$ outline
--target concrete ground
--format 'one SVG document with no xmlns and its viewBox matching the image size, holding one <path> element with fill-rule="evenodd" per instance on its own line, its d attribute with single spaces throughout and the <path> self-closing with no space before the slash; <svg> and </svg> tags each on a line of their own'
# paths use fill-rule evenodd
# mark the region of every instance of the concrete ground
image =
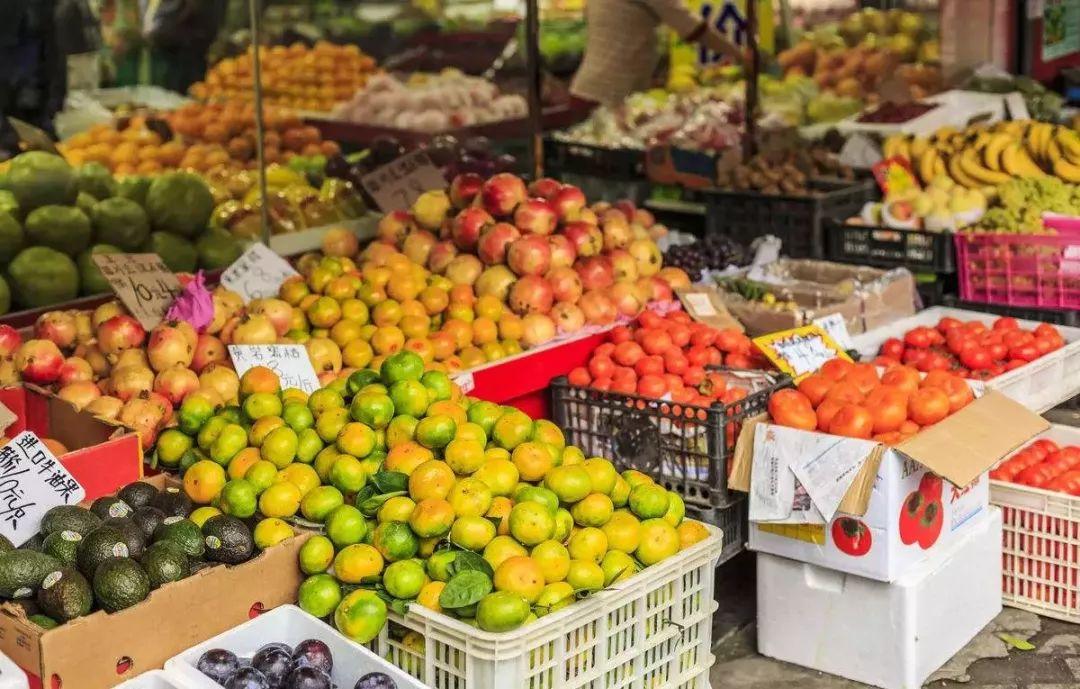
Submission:
<svg viewBox="0 0 1080 689">
<path fill-rule="evenodd" d="M 1080 689 L 1080 626 L 1041 617 L 1027 612 L 1007 608 L 924 686 L 928 689 Z M 714 627 L 714 653 L 717 659 L 710 675 L 711 689 L 869 689 L 866 685 L 767 658 L 756 652 L 755 606 L 753 553 L 744 553 L 720 569 L 717 585 L 719 608 Z M 1054 410 L 1046 415 L 1052 422 L 1080 426 L 1080 412 L 1074 407 L 1067 410 Z M 1036 648 L 1024 651 L 1012 648 L 998 637 L 1001 632 L 1014 639 L 1027 640 Z"/>
</svg>

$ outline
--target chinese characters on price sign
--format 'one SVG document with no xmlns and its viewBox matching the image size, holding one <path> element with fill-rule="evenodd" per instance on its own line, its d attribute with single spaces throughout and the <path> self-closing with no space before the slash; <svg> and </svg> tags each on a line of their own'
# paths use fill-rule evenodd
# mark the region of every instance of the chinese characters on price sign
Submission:
<svg viewBox="0 0 1080 689">
<path fill-rule="evenodd" d="M 851 359 L 837 342 L 818 325 L 810 325 L 794 329 L 774 333 L 756 338 L 753 341 L 768 359 L 780 369 L 798 379 L 816 371 L 826 362 L 835 358 Z"/>
<path fill-rule="evenodd" d="M 268 367 L 278 375 L 282 389 L 295 388 L 311 393 L 320 388 L 319 381 L 306 349 L 303 345 L 229 345 L 229 352 L 238 375 L 242 376 L 248 369 L 258 366 Z"/>
<path fill-rule="evenodd" d="M 24 431 L 9 441 L 0 451 L 0 532 L 16 546 L 22 545 L 39 531 L 42 517 L 50 509 L 59 505 L 76 504 L 85 498 L 85 490 L 35 434 L 29 431 Z"/>
<path fill-rule="evenodd" d="M 425 151 L 417 150 L 379 168 L 361 178 L 361 183 L 365 190 L 371 195 L 379 209 L 386 213 L 408 209 L 419 196 L 429 190 L 445 188 L 446 184 L 443 174 L 433 164 Z"/>
<path fill-rule="evenodd" d="M 148 330 L 154 328 L 164 317 L 167 310 L 181 290 L 181 285 L 173 272 L 169 270 L 157 254 L 116 254 L 96 254 L 92 257 L 111 287 L 131 313 Z"/>
<path fill-rule="evenodd" d="M 220 283 L 227 288 L 240 294 L 246 302 L 254 299 L 269 298 L 277 296 L 280 284 L 287 278 L 298 275 L 289 263 L 265 245 L 257 242 L 252 245 L 233 263 L 222 274 Z"/>
</svg>

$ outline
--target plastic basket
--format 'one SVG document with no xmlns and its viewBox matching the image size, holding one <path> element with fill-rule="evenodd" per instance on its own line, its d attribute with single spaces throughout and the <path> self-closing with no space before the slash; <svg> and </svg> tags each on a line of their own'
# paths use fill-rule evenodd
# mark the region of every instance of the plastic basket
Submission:
<svg viewBox="0 0 1080 689">
<path fill-rule="evenodd" d="M 545 168 L 548 174 L 561 177 L 565 172 L 617 180 L 640 180 L 643 174 L 645 158 L 645 151 L 626 148 L 611 148 L 564 141 L 554 137 L 546 137 L 544 145 Z"/>
<path fill-rule="evenodd" d="M 913 272 L 926 272 L 938 274 L 947 274 L 955 272 L 955 250 L 951 234 L 874 226 L 850 225 L 841 220 L 829 219 L 825 221 L 826 257 L 833 261 L 886 268 L 906 267 Z"/>
<path fill-rule="evenodd" d="M 782 239 L 784 255 L 796 258 L 823 258 L 825 254 L 824 221 L 829 218 L 847 217 L 858 212 L 867 201 L 874 200 L 877 194 L 873 181 L 816 180 L 811 183 L 812 193 L 805 195 L 773 195 L 750 191 L 706 190 L 699 192 L 706 204 L 706 231 L 726 234 L 745 245 L 758 237 L 770 234 Z"/>
<path fill-rule="evenodd" d="M 189 649 L 166 662 L 166 671 L 181 688 L 188 689 L 219 689 L 219 685 L 198 671 L 195 665 L 205 651 L 217 648 L 226 649 L 242 657 L 249 657 L 262 646 L 271 642 L 283 642 L 292 646 L 306 639 L 319 639 L 329 646 L 334 662 L 331 678 L 339 688 L 353 687 L 360 677 L 371 672 L 381 672 L 389 676 L 400 689 L 426 689 L 421 683 L 363 646 L 349 639 L 317 618 L 292 605 L 279 607 Z"/>
<path fill-rule="evenodd" d="M 996 480 L 991 480 L 991 502 L 1001 507 L 1003 518 L 1003 604 L 1073 623 L 1080 623 L 1080 601 L 1078 597 L 1078 579 L 1080 568 L 1080 497 Z M 1080 445 L 1080 429 L 1055 425 L 1039 437 L 1052 439 L 1060 444 Z"/>
<path fill-rule="evenodd" d="M 944 306 L 993 314 L 997 316 L 1008 316 L 1024 320 L 1044 322 L 1072 327 L 1080 327 L 1080 311 L 1068 311 L 1040 309 L 962 301 L 954 296 L 950 297 L 946 296 Z"/>
<path fill-rule="evenodd" d="M 711 653 L 712 617 L 717 605 L 713 597 L 716 563 L 723 546 L 720 530 L 708 525 L 709 537 L 690 548 L 592 596 L 512 632 L 489 633 L 420 606 L 412 606 L 405 617 L 390 613 L 391 622 L 374 643 L 375 651 L 434 689 L 683 689 L 709 689 L 709 671 L 714 659 Z"/>
<path fill-rule="evenodd" d="M 701 509 L 692 505 L 686 507 L 686 517 L 712 525 L 721 530 L 723 534 L 723 548 L 717 564 L 724 564 L 745 550 L 748 534 L 748 503 L 744 496 L 736 494 L 727 504 L 719 507 Z"/>
<path fill-rule="evenodd" d="M 743 421 L 765 410 L 771 392 L 791 384 L 788 376 L 761 371 L 726 371 L 727 376 L 749 383 L 753 390 L 744 399 L 729 405 L 715 403 L 709 407 L 673 404 L 667 401 L 639 396 L 572 386 L 564 376 L 551 380 L 552 419 L 565 433 L 567 442 L 578 445 L 587 456 L 603 456 L 611 459 L 619 470 L 635 469 L 649 475 L 667 488 L 680 494 L 687 506 L 706 511 L 727 507 L 733 501 L 727 487 L 730 459 Z"/>
<path fill-rule="evenodd" d="M 974 234 L 958 233 L 955 238 L 958 269 L 960 299 L 967 301 L 1011 306 L 1074 311 L 1080 310 L 1080 234 L 1064 231 L 1053 235 Z"/>
</svg>

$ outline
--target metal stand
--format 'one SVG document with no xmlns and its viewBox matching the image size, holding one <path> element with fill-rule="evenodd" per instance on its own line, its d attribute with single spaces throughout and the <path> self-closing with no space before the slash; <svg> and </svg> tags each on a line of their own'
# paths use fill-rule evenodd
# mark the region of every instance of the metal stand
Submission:
<svg viewBox="0 0 1080 689">
<path fill-rule="evenodd" d="M 747 46 L 750 53 L 750 58 L 747 72 L 745 76 L 746 91 L 745 106 L 745 137 L 743 149 L 743 157 L 745 163 L 754 155 L 756 147 L 756 114 L 758 102 L 758 76 L 760 69 L 757 38 L 757 0 L 746 0 Z"/>
<path fill-rule="evenodd" d="M 525 52 L 528 87 L 529 122 L 529 147 L 532 158 L 531 172 L 536 180 L 543 176 L 543 140 L 540 55 L 538 44 L 539 22 L 539 10 L 537 0 L 525 0 Z"/>
<path fill-rule="evenodd" d="M 264 150 L 265 144 L 264 131 L 263 93 L 261 79 L 261 61 L 260 50 L 262 42 L 261 25 L 262 11 L 261 0 L 249 0 L 249 6 L 251 29 L 251 42 L 253 63 L 254 111 L 255 128 L 257 140 L 256 145 L 257 174 L 260 203 L 260 213 L 262 241 L 269 247 L 271 231 Z"/>
</svg>

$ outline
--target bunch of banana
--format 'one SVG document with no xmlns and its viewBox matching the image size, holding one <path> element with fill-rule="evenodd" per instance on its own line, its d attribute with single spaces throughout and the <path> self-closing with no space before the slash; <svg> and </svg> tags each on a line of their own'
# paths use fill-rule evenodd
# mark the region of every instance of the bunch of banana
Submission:
<svg viewBox="0 0 1080 689">
<path fill-rule="evenodd" d="M 1033 121 L 1006 121 L 993 124 L 978 123 L 961 130 L 951 127 L 941 127 L 928 137 L 893 135 L 883 141 L 883 153 L 886 158 L 898 156 L 908 159 L 919 178 L 926 184 L 938 176 L 947 175 L 960 185 L 970 188 L 996 186 L 1016 177 L 1041 177 L 1050 174 L 1071 182 L 1080 182 L 1080 134 L 1068 127 Z"/>
</svg>

